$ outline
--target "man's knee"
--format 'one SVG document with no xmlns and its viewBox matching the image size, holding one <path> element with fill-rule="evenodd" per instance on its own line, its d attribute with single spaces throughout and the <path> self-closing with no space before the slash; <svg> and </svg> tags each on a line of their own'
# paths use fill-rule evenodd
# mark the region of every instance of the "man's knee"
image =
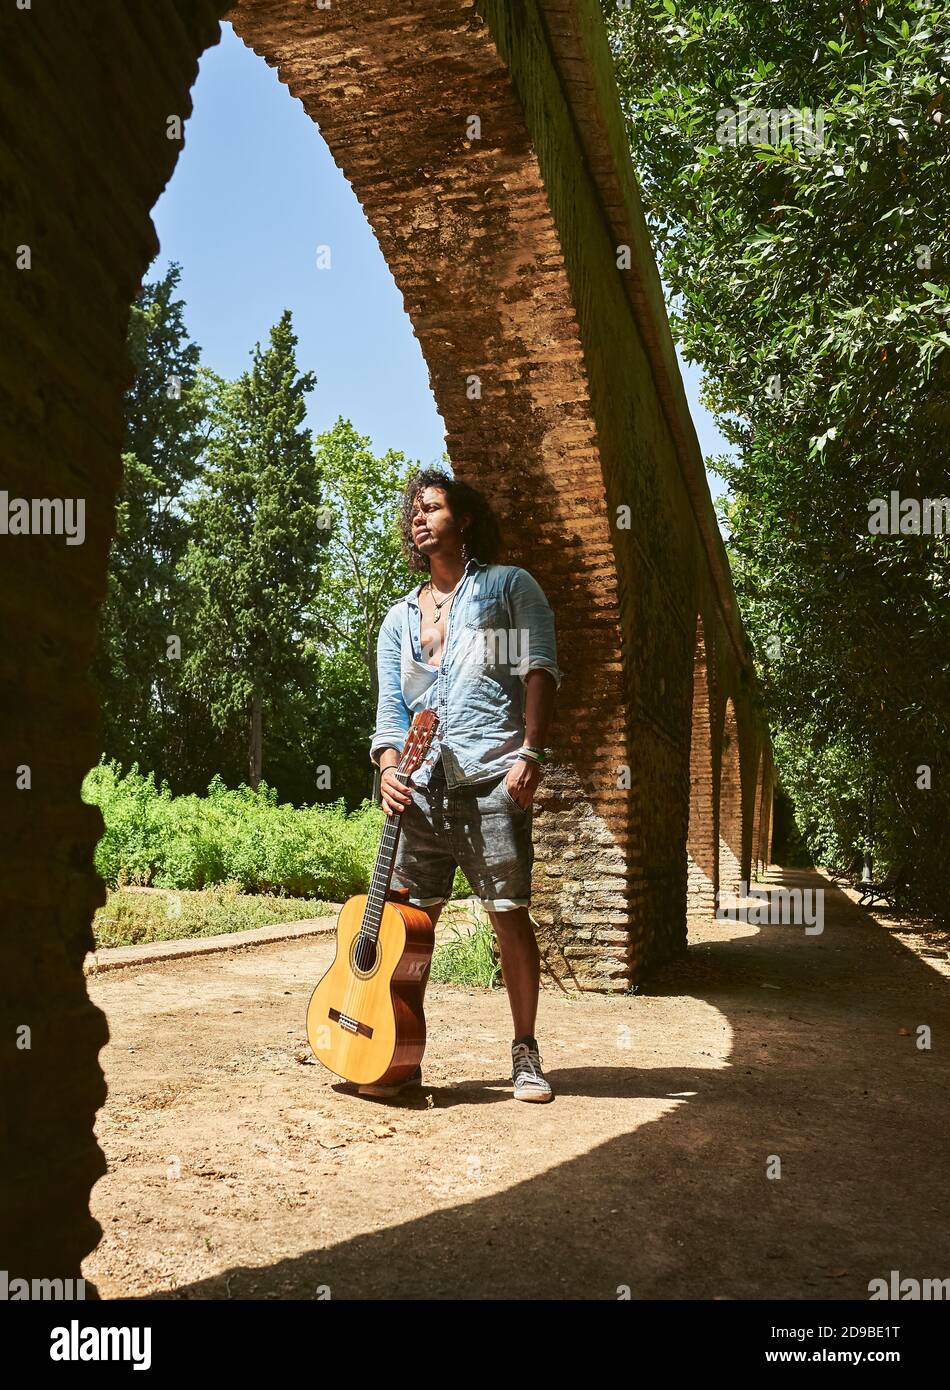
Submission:
<svg viewBox="0 0 950 1390">
<path fill-rule="evenodd" d="M 487 907 L 488 914 L 495 930 L 500 934 L 507 932 L 514 933 L 521 933 L 527 930 L 533 932 L 533 928 L 528 907 L 524 905 L 511 905 L 503 907 Z"/>
</svg>

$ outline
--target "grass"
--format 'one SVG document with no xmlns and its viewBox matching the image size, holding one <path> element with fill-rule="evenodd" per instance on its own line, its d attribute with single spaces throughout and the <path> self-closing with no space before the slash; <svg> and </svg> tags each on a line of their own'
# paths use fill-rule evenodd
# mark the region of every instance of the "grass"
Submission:
<svg viewBox="0 0 950 1390">
<path fill-rule="evenodd" d="M 430 975 L 431 979 L 439 982 L 488 988 L 496 985 L 501 970 L 496 954 L 494 933 L 489 924 L 477 915 L 475 930 L 471 932 L 460 931 L 458 926 L 451 924 L 452 939 L 438 945 L 434 951 Z"/>
<path fill-rule="evenodd" d="M 109 893 L 107 903 L 97 911 L 92 925 L 97 949 L 187 938 L 198 938 L 327 915 L 334 910 L 326 901 L 242 893 L 238 884 L 232 882 L 199 891 L 138 892 L 124 889 Z"/>
<path fill-rule="evenodd" d="M 338 911 L 335 905 L 322 900 L 243 893 L 238 883 L 233 882 L 198 891 L 190 890 L 142 891 L 123 887 L 108 894 L 108 902 L 96 912 L 93 924 L 95 950 L 209 936 L 329 915 Z M 448 922 L 451 939 L 435 946 L 430 978 L 445 983 L 492 989 L 500 976 L 491 926 L 478 915 L 474 931 L 467 930 L 461 903 L 447 906 L 463 923 Z"/>
</svg>

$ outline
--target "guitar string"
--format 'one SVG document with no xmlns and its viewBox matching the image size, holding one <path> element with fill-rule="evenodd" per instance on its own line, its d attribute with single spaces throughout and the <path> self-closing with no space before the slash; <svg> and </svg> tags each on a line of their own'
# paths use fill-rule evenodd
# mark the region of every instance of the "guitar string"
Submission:
<svg viewBox="0 0 950 1390">
<path fill-rule="evenodd" d="M 402 813 L 396 817 L 389 817 L 380 842 L 360 927 L 351 950 L 358 960 L 362 953 L 363 929 L 372 903 L 374 917 L 376 913 L 375 899 L 381 892 L 382 900 L 378 910 L 378 921 L 374 942 L 374 956 L 378 958 L 379 944 L 386 904 L 386 884 L 377 882 L 384 859 L 394 858 L 395 846 Z M 350 967 L 350 978 L 343 1012 L 351 1019 L 360 1022 L 362 1006 L 370 991 L 370 980 L 358 978 Z M 404 759 L 414 743 L 424 736 L 422 729 L 412 728 L 400 760 Z M 397 767 L 397 777 L 405 787 L 414 769 L 400 772 Z M 434 730 L 429 733 L 429 740 L 421 751 L 420 760 L 428 750 Z"/>
<path fill-rule="evenodd" d="M 382 893 L 382 900 L 378 908 L 378 921 L 374 942 L 374 956 L 378 957 L 379 943 L 386 903 L 385 884 L 377 881 L 384 860 L 394 856 L 395 845 L 398 835 L 396 827 L 401 825 L 401 812 L 399 817 L 389 817 L 382 836 L 368 892 L 361 925 L 356 938 L 355 950 L 358 960 L 362 952 L 363 929 L 371 904 L 373 908 L 373 916 L 377 916 L 376 899 L 378 894 Z M 370 991 L 370 980 L 356 976 L 350 971 L 350 985 L 346 998 L 346 1014 L 357 1022 L 361 1021 L 362 1006 Z M 405 770 L 400 773 L 397 769 L 397 778 L 406 786 L 411 771 Z M 414 731 L 412 730 L 401 760 L 409 750 Z"/>
<path fill-rule="evenodd" d="M 348 974 L 347 988 L 344 994 L 342 1012 L 347 1019 L 354 1020 L 358 1025 L 361 1020 L 363 989 L 363 983 L 360 978 L 354 971 L 354 961 L 359 964 L 362 953 L 364 928 L 383 851 L 389 828 L 388 822 L 380 841 L 358 932 L 351 943 L 347 964 Z"/>
<path fill-rule="evenodd" d="M 415 768 L 405 772 L 400 778 L 404 786 L 408 784 L 408 779 L 421 763 L 429 748 L 438 724 L 437 719 L 431 728 L 416 727 L 416 721 L 432 715 L 433 710 L 420 711 L 414 719 L 400 758 L 401 764 L 410 749 L 425 740 L 419 752 L 419 760 Z M 360 1009 L 370 990 L 370 981 L 355 979 L 357 989 L 353 990 L 354 974 L 350 967 L 350 981 L 346 996 L 346 1012 L 349 1018 L 360 1022 Z M 395 818 L 390 817 L 384 832 L 370 885 L 370 892 L 367 896 L 367 904 L 364 908 L 364 923 L 368 911 L 370 896 L 373 892 L 376 876 L 382 857 L 382 846 Z M 378 958 L 379 942 L 386 903 L 385 886 L 382 904 L 379 913 L 379 923 L 376 934 L 375 951 Z M 455 604 L 450 608 L 443 641 L 447 644 Z M 362 934 L 362 922 L 355 949 L 358 954 L 360 950 L 359 938 Z M 400 811 L 397 824 L 402 824 Z"/>
<path fill-rule="evenodd" d="M 363 980 L 353 971 L 353 959 L 358 965 L 363 957 L 364 941 L 364 928 L 377 890 L 376 886 L 382 860 L 391 853 L 390 840 L 394 838 L 391 833 L 394 821 L 389 816 L 381 838 L 364 906 L 360 927 L 351 946 L 351 958 L 348 963 L 349 979 L 345 999 L 344 1014 L 358 1024 L 362 1019 L 362 1005 L 368 992 L 368 981 Z M 380 911 L 380 932 L 386 898 Z M 379 930 L 374 948 L 378 954 Z"/>
</svg>

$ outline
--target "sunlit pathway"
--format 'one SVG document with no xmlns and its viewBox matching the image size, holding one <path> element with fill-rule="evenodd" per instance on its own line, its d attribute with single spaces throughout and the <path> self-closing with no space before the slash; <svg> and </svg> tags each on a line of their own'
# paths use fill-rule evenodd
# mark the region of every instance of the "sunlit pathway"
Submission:
<svg viewBox="0 0 950 1390">
<path fill-rule="evenodd" d="M 375 1102 L 343 1093 L 308 1053 L 303 1026 L 306 1000 L 333 951 L 330 940 L 284 942 L 245 952 L 117 972 L 92 981 L 91 992 L 110 1020 L 112 1042 L 102 1056 L 111 1092 L 97 1127 L 111 1170 L 94 1188 L 92 1207 L 105 1235 L 83 1270 L 106 1297 L 159 1293 L 182 1297 L 420 1297 L 616 1298 L 625 1285 L 634 1298 L 868 1298 L 868 1281 L 898 1269 L 903 1277 L 939 1277 L 950 1272 L 950 1226 L 945 1182 L 950 984 L 818 875 L 797 873 L 771 882 L 826 890 L 824 932 L 727 922 L 692 924 L 690 952 L 630 998 L 544 992 L 538 1029 L 545 1065 L 559 1096 L 552 1106 L 514 1103 L 506 1075 L 511 1031 L 505 996 L 431 984 L 424 1094 L 408 1102 Z M 931 1029 L 931 1049 L 917 1046 L 921 1026 Z"/>
</svg>

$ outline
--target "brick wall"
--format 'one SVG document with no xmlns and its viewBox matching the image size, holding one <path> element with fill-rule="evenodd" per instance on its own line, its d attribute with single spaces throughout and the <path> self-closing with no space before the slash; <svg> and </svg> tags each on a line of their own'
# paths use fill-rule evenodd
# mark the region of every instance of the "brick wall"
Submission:
<svg viewBox="0 0 950 1390">
<path fill-rule="evenodd" d="M 11 497 L 85 499 L 85 543 L 68 547 L 62 536 L 0 536 L 0 601 L 3 621 L 0 810 L 4 932 L 0 944 L 0 1087 L 2 1091 L 0 1239 L 5 1267 L 19 1277 L 71 1277 L 101 1232 L 88 1213 L 88 1191 L 105 1167 L 93 1134 L 93 1119 L 106 1094 L 97 1054 L 107 1038 L 106 1020 L 88 999 L 81 965 L 91 945 L 90 916 L 105 894 L 93 871 L 93 851 L 102 829 L 100 812 L 80 802 L 81 779 L 100 755 L 96 706 L 88 673 L 105 583 L 122 437 L 121 399 L 131 377 L 124 346 L 129 307 L 157 245 L 148 214 L 171 172 L 181 146 L 164 138 L 168 114 L 187 115 L 199 52 L 218 35 L 211 3 L 183 5 L 108 4 L 3 6 L 0 94 L 4 140 L 0 156 L 3 336 L 0 406 L 4 487 Z"/>
</svg>

